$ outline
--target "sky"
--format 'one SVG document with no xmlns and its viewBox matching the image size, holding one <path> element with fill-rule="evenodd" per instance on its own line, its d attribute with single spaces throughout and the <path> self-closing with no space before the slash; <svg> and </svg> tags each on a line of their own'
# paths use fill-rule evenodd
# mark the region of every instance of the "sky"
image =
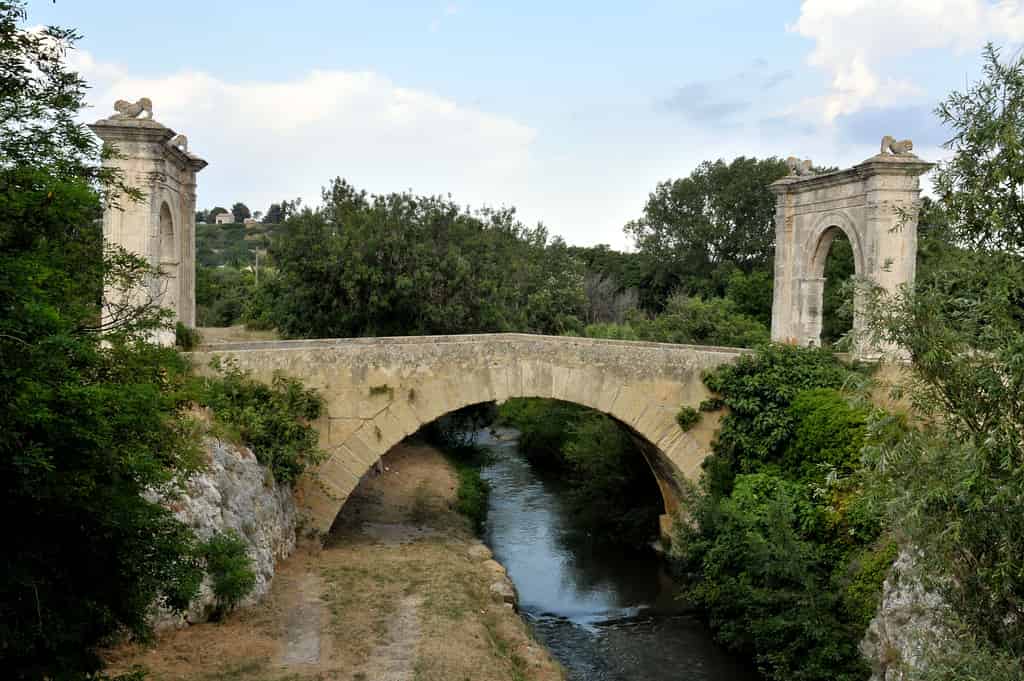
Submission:
<svg viewBox="0 0 1024 681">
<path fill-rule="evenodd" d="M 990 40 L 1010 57 L 1024 45 L 1024 0 L 870 0 L 610 2 L 570 0 L 363 2 L 178 0 L 173 3 L 108 0 L 30 0 L 28 24 L 75 27 L 83 36 L 69 59 L 91 86 L 85 120 L 109 116 L 114 100 L 150 97 L 158 121 L 189 137 L 189 149 L 211 164 L 197 177 L 200 209 L 242 201 L 254 211 L 296 196 L 316 206 L 322 187 L 338 176 L 374 194 L 410 190 L 418 194 L 442 194 L 469 208 L 514 206 L 527 224 L 542 223 L 572 244 L 631 247 L 622 226 L 641 215 L 648 195 L 659 182 L 688 175 L 704 160 L 793 155 L 827 166 L 849 166 L 876 154 L 882 135 L 913 139 L 916 154 L 931 161 L 949 157 L 942 145 L 949 136 L 932 112 L 942 99 L 981 77 L 981 47 Z"/>
</svg>

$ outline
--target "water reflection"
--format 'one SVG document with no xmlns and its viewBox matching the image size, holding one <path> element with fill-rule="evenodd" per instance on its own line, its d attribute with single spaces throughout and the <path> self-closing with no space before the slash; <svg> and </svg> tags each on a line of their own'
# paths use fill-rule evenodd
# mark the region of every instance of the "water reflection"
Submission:
<svg viewBox="0 0 1024 681">
<path fill-rule="evenodd" d="M 570 511 L 563 501 L 558 480 L 540 478 L 519 452 L 515 431 L 510 429 L 478 432 L 477 442 L 491 450 L 493 457 L 482 473 L 492 486 L 486 540 L 518 589 L 523 616 L 533 624 L 538 637 L 568 670 L 568 679 L 594 681 L 751 681 L 757 678 L 718 648 L 700 623 L 685 614 L 674 596 L 674 586 L 661 560 L 654 555 L 639 555 L 599 548 L 572 531 Z"/>
</svg>

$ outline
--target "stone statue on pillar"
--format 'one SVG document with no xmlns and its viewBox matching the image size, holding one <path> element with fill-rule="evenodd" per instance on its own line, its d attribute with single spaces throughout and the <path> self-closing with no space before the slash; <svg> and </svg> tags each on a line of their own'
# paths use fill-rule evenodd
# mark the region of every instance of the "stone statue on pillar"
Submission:
<svg viewBox="0 0 1024 681">
<path fill-rule="evenodd" d="M 206 161 L 188 152 L 185 137 L 154 120 L 151 100 L 144 97 L 134 102 L 116 101 L 114 114 L 89 126 L 105 144 L 114 147 L 118 153 L 104 163 L 120 170 L 125 184 L 142 192 L 143 201 L 122 200 L 120 206 L 108 207 L 103 218 L 104 239 L 144 258 L 158 274 L 146 285 L 146 290 L 135 292 L 141 300 L 151 300 L 174 312 L 174 321 L 189 327 L 195 327 L 195 231 L 196 173 L 206 167 Z M 162 343 L 173 343 L 173 334 L 163 333 L 156 339 Z M 106 291 L 105 295 L 125 295 L 118 292 Z"/>
</svg>

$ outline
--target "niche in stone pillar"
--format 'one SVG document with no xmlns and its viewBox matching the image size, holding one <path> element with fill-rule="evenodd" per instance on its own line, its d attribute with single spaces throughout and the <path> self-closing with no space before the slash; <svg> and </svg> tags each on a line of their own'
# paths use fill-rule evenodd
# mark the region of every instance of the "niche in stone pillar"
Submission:
<svg viewBox="0 0 1024 681">
<path fill-rule="evenodd" d="M 176 320 L 178 316 L 180 259 L 178 252 L 178 242 L 172 214 L 167 203 L 162 201 L 159 216 L 159 231 L 158 258 L 160 277 L 161 281 L 156 282 L 160 305 L 174 311 Z"/>
</svg>

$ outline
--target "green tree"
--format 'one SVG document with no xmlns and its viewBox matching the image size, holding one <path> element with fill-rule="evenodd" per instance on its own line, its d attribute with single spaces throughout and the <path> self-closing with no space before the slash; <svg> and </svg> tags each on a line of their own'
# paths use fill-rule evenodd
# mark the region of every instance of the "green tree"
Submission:
<svg viewBox="0 0 1024 681">
<path fill-rule="evenodd" d="M 992 46 L 985 49 L 984 80 L 950 96 L 936 111 L 953 133 L 949 145 L 953 159 L 938 166 L 935 183 L 942 207 L 937 223 L 947 229 L 953 244 L 934 243 L 928 267 L 913 287 L 892 298 L 874 292 L 868 306 L 875 338 L 895 343 L 911 353 L 914 380 L 908 386 L 921 423 L 896 443 L 881 441 L 871 451 L 891 520 L 917 549 L 923 572 L 950 603 L 950 623 L 958 639 L 933 652 L 926 678 L 970 678 L 982 660 L 989 668 L 984 678 L 1015 679 L 1024 675 L 1024 619 L 1020 616 L 1024 595 L 1024 522 L 1024 295 L 1024 201 L 1020 200 L 1024 179 L 1024 57 L 1003 63 Z"/>
<path fill-rule="evenodd" d="M 651 318 L 641 315 L 634 315 L 623 324 L 590 324 L 585 327 L 584 335 L 597 338 L 614 338 L 626 340 L 642 340 L 659 342 L 737 347 L 756 347 L 769 341 L 768 327 L 761 322 L 740 312 L 736 303 L 730 298 L 714 298 L 708 300 L 677 294 L 669 298 L 663 312 Z"/>
<path fill-rule="evenodd" d="M 231 212 L 235 223 L 243 223 L 245 219 L 251 217 L 251 213 L 249 208 L 244 203 L 236 202 L 232 207 Z"/>
<path fill-rule="evenodd" d="M 686 501 L 687 522 L 678 524 L 679 540 L 673 544 L 682 571 L 687 575 L 685 591 L 688 600 L 701 608 L 719 639 L 730 648 L 754 660 L 769 679 L 863 679 L 867 672 L 857 647 L 880 599 L 882 581 L 892 555 L 891 544 L 883 539 L 879 514 L 864 492 L 859 470 L 860 453 L 871 412 L 836 389 L 847 384 L 859 385 L 860 377 L 823 350 L 771 345 L 706 374 L 703 380 L 718 395 L 701 409 L 728 407 L 711 454 L 705 461 L 701 485 Z"/>
<path fill-rule="evenodd" d="M 274 238 L 269 251 L 278 270 L 280 298 L 272 306 L 277 327 L 287 335 L 313 337 L 463 333 L 515 330 L 556 334 L 576 327 L 584 304 L 581 268 L 562 240 L 549 240 L 544 227 L 527 228 L 517 221 L 512 210 L 468 213 L 449 200 L 406 193 L 370 196 L 339 179 L 324 191 L 324 207 L 317 211 L 307 209 L 288 220 L 288 229 Z"/>
<path fill-rule="evenodd" d="M 210 223 L 215 223 L 217 215 L 224 213 L 230 213 L 227 209 L 220 206 L 216 206 L 208 211 L 207 216 L 207 221 Z"/>
<path fill-rule="evenodd" d="M 648 269 L 644 286 L 656 302 L 664 303 L 671 293 L 679 289 L 689 294 L 710 297 L 723 295 L 730 273 L 737 269 L 747 273 L 770 268 L 773 259 L 775 198 L 767 186 L 788 173 L 784 162 L 775 158 L 761 160 L 741 156 L 728 164 L 724 161 L 704 162 L 687 178 L 662 182 L 649 197 L 642 218 L 626 225 L 625 230 L 634 240 L 637 250 L 647 259 Z"/>
<path fill-rule="evenodd" d="M 726 297 L 734 303 L 737 311 L 758 321 L 767 329 L 771 325 L 773 277 L 771 271 L 767 269 L 757 269 L 748 273 L 738 270 L 733 272 L 726 285 Z"/>
<path fill-rule="evenodd" d="M 263 223 L 274 224 L 281 224 L 284 220 L 284 216 L 280 204 L 272 202 L 262 220 Z"/>
<path fill-rule="evenodd" d="M 146 613 L 159 596 L 173 607 L 184 607 L 198 586 L 201 569 L 194 556 L 192 534 L 165 509 L 142 498 L 142 491 L 172 487 L 198 465 L 198 454 L 166 378 L 169 370 L 182 369 L 176 353 L 142 342 L 147 333 L 167 319 L 152 307 L 108 309 L 115 317 L 101 316 L 99 305 L 104 285 L 131 287 L 153 274 L 141 260 L 103 243 L 99 220 L 105 202 L 133 196 L 112 172 L 99 167 L 100 152 L 88 130 L 75 121 L 83 103 L 85 83 L 65 66 L 65 54 L 78 37 L 74 31 L 50 27 L 38 33 L 19 27 L 26 17 L 24 2 L 0 2 L 0 267 L 0 505 L 8 524 L 8 546 L 0 570 L 0 669 L 11 679 L 78 679 L 100 667 L 96 648 L 120 631 L 147 633 Z"/>
</svg>

